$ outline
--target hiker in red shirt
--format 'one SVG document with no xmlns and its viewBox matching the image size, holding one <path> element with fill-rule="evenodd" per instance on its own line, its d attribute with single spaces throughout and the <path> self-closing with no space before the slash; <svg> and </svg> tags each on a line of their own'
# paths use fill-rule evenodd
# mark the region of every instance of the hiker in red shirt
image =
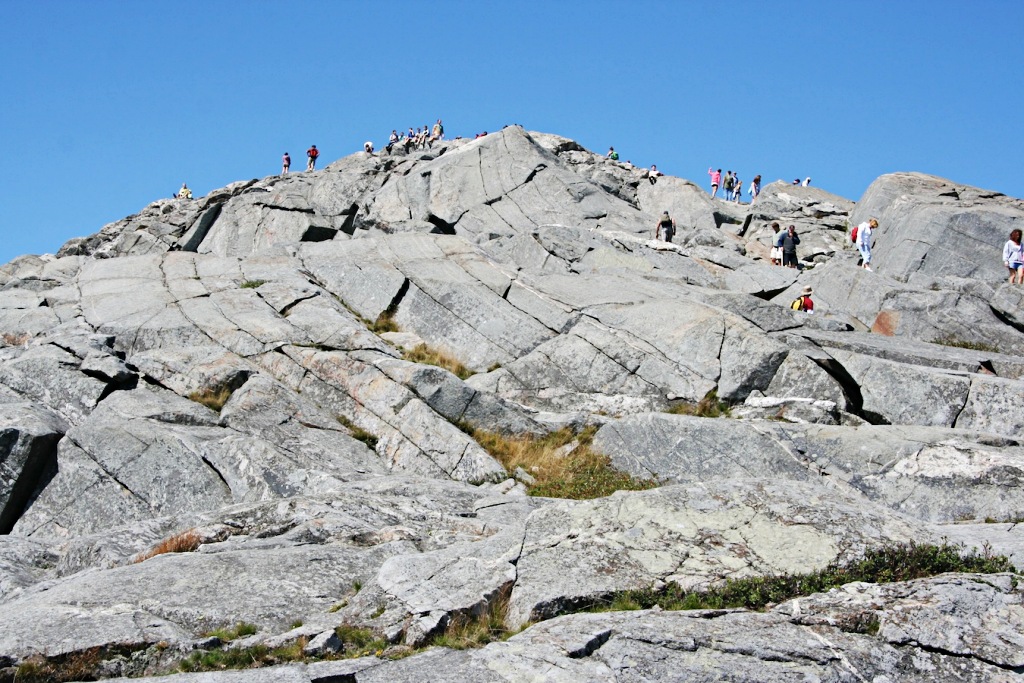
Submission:
<svg viewBox="0 0 1024 683">
<path fill-rule="evenodd" d="M 307 170 L 310 171 L 314 170 L 315 168 L 316 161 L 319 155 L 319 152 L 315 144 L 307 151 L 308 162 L 307 165 Z"/>
</svg>

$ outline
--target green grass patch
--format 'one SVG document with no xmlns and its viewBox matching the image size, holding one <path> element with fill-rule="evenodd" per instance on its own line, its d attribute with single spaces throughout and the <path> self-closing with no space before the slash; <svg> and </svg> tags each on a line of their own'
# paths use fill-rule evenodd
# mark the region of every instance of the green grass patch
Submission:
<svg viewBox="0 0 1024 683">
<path fill-rule="evenodd" d="M 592 441 L 597 428 L 588 427 L 577 434 L 567 428 L 541 436 L 511 436 L 475 429 L 465 424 L 458 424 L 460 428 L 467 432 L 511 473 L 520 466 L 537 480 L 528 490 L 530 495 L 558 498 L 585 499 L 604 497 L 618 490 L 644 490 L 656 487 L 658 482 L 650 479 L 637 479 L 612 467 L 608 457 L 592 450 Z M 574 443 L 575 447 L 570 450 L 565 447 Z"/>
<path fill-rule="evenodd" d="M 242 282 L 240 286 L 241 288 L 252 289 L 258 288 L 267 282 L 266 280 L 249 280 Z"/>
<path fill-rule="evenodd" d="M 907 543 L 890 545 L 869 550 L 862 558 L 841 564 L 833 563 L 821 571 L 803 574 L 745 578 L 726 581 L 723 585 L 704 591 L 688 592 L 671 583 L 663 590 L 643 589 L 618 592 L 592 604 L 587 611 L 611 611 L 649 609 L 657 606 L 666 610 L 717 609 L 742 608 L 759 611 L 793 598 L 824 592 L 851 582 L 888 583 L 912 580 L 949 572 L 984 573 L 1017 572 L 1007 557 L 988 553 L 964 552 L 963 546 Z M 854 624 L 859 633 L 877 631 L 877 624 Z"/>
<path fill-rule="evenodd" d="M 217 388 L 205 388 L 191 392 L 188 397 L 191 400 L 206 406 L 219 413 L 234 391 L 225 385 Z"/>
<path fill-rule="evenodd" d="M 961 348 L 989 353 L 1001 353 L 997 347 L 981 342 L 973 342 L 956 338 L 951 335 L 946 335 L 931 341 L 933 343 L 951 347 Z"/>
<path fill-rule="evenodd" d="M 728 403 L 718 399 L 716 390 L 712 390 L 705 395 L 699 402 L 695 403 L 680 402 L 672 405 L 665 412 L 672 414 L 680 414 L 711 418 L 728 417 L 731 413 L 730 407 Z"/>
<path fill-rule="evenodd" d="M 344 426 L 350 433 L 353 438 L 366 444 L 371 450 L 375 450 L 378 441 L 378 437 L 367 431 L 357 426 L 349 419 L 340 414 L 337 418 L 338 422 Z"/>
<path fill-rule="evenodd" d="M 204 636 L 209 637 L 216 637 L 223 642 L 229 642 L 241 637 L 257 634 L 258 629 L 255 625 L 245 622 L 238 622 L 234 625 L 226 628 L 219 628 L 205 633 Z"/>
<path fill-rule="evenodd" d="M 403 358 L 408 361 L 433 365 L 444 368 L 462 379 L 466 379 L 476 374 L 460 361 L 451 355 L 423 344 L 419 344 L 414 348 L 403 353 Z"/>
<path fill-rule="evenodd" d="M 335 628 L 335 632 L 342 644 L 345 657 L 358 657 L 378 654 L 384 650 L 388 645 L 387 641 L 375 633 L 371 629 L 353 626 L 348 624 L 342 624 Z"/>
</svg>

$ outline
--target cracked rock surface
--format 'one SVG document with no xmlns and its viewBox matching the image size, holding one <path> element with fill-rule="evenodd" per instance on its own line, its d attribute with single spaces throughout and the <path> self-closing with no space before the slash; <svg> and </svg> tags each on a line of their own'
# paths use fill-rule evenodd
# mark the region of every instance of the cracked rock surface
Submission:
<svg viewBox="0 0 1024 683">
<path fill-rule="evenodd" d="M 0 677 L 30 659 L 63 660 L 99 648 L 105 677 L 150 675 L 194 650 L 216 647 L 209 632 L 245 621 L 257 630 L 234 645 L 273 647 L 302 640 L 309 653 L 338 649 L 335 627 L 367 628 L 397 648 L 422 648 L 455 623 L 498 609 L 517 636 L 470 652 L 433 648 L 406 657 L 298 663 L 256 671 L 178 674 L 181 681 L 371 681 L 438 680 L 486 681 L 795 680 L 1020 680 L 1021 610 L 1018 577 L 953 574 L 899 584 L 853 584 L 754 613 L 741 610 L 572 614 L 627 589 L 706 588 L 730 579 L 812 571 L 886 543 L 950 541 L 1024 564 L 1024 290 L 1007 285 L 997 260 L 1007 233 L 1024 222 L 1022 201 L 915 172 L 881 176 L 856 203 L 823 190 L 768 183 L 755 206 L 713 200 L 696 184 L 604 159 L 567 138 L 510 127 L 476 140 L 443 140 L 426 149 L 350 155 L 318 171 L 237 182 L 194 201 L 160 200 L 49 255 L 21 257 L 0 267 Z M 573 502 L 525 495 L 535 473 L 500 462 L 478 443 L 479 430 L 513 436 L 595 428 L 592 447 L 616 468 L 659 487 Z M 799 271 L 768 264 L 772 221 L 796 225 L 802 237 Z M 874 273 L 858 268 L 847 226 L 877 216 Z M 675 242 L 653 240 L 654 223 L 665 209 L 678 222 Z M 808 284 L 816 291 L 814 316 L 788 307 Z M 722 401 L 732 410 L 716 420 L 695 415 Z M 445 356 L 446 367 L 412 360 Z"/>
</svg>

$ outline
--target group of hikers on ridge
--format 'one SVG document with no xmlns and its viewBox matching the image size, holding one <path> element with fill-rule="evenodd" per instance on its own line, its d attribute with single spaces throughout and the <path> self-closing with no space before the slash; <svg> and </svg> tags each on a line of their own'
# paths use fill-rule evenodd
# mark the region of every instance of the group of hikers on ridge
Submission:
<svg viewBox="0 0 1024 683">
<path fill-rule="evenodd" d="M 733 201 L 740 204 L 742 196 L 743 181 L 738 178 L 738 174 L 728 169 L 723 181 L 722 170 L 709 167 L 707 172 L 711 181 L 711 198 L 714 199 L 720 186 L 725 189 L 725 201 Z M 752 203 L 756 202 L 761 190 L 761 175 L 757 174 L 752 180 L 748 190 Z"/>
</svg>

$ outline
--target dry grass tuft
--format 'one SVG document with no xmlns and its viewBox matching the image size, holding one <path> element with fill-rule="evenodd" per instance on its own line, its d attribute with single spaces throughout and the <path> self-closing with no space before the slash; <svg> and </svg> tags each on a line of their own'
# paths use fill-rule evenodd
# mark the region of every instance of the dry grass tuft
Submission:
<svg viewBox="0 0 1024 683">
<path fill-rule="evenodd" d="M 195 391 L 189 394 L 188 398 L 191 400 L 206 406 L 219 413 L 234 391 L 225 385 L 217 388 L 207 388 Z"/>
<path fill-rule="evenodd" d="M 495 641 L 505 640 L 520 631 L 509 630 L 505 624 L 509 601 L 509 590 L 502 590 L 496 598 L 490 601 L 482 611 L 476 614 L 459 613 L 452 616 L 443 633 L 434 637 L 428 645 L 456 649 L 478 648 Z"/>
<path fill-rule="evenodd" d="M 158 555 L 169 553 L 179 553 L 196 551 L 202 543 L 201 537 L 195 529 L 192 529 L 176 534 L 162 541 L 148 551 L 137 556 L 132 563 L 139 563 Z"/>
<path fill-rule="evenodd" d="M 0 335 L 0 338 L 6 346 L 20 346 L 25 344 L 31 339 L 30 335 L 26 333 L 16 334 L 7 332 Z"/>
<path fill-rule="evenodd" d="M 608 457 L 593 450 L 591 444 L 597 428 L 589 427 L 577 434 L 567 428 L 538 437 L 526 435 L 513 437 L 481 430 L 468 430 L 478 443 L 511 472 L 520 466 L 537 481 L 529 487 L 530 495 L 547 497 L 581 499 L 605 497 L 618 490 L 646 490 L 657 486 L 657 481 L 637 479 L 612 467 Z"/>
<path fill-rule="evenodd" d="M 672 414 L 681 414 L 702 417 L 716 418 L 730 415 L 730 407 L 728 403 L 718 400 L 717 391 L 713 390 L 707 393 L 697 404 L 689 403 L 677 403 L 664 412 Z"/>
<path fill-rule="evenodd" d="M 378 441 L 378 437 L 367 431 L 359 427 L 344 415 L 339 415 L 337 418 L 338 422 L 344 426 L 349 430 L 350 434 L 353 438 L 366 444 L 371 450 L 375 450 Z"/>
<path fill-rule="evenodd" d="M 394 311 L 386 310 L 379 315 L 377 319 L 373 323 L 368 325 L 369 329 L 375 333 L 392 332 L 398 332 L 399 328 L 393 319 Z"/>
<path fill-rule="evenodd" d="M 462 379 L 467 379 L 475 373 L 454 357 L 442 351 L 432 348 L 425 344 L 420 344 L 411 350 L 407 351 L 403 354 L 404 359 L 413 362 L 433 365 L 444 368 Z"/>
</svg>

